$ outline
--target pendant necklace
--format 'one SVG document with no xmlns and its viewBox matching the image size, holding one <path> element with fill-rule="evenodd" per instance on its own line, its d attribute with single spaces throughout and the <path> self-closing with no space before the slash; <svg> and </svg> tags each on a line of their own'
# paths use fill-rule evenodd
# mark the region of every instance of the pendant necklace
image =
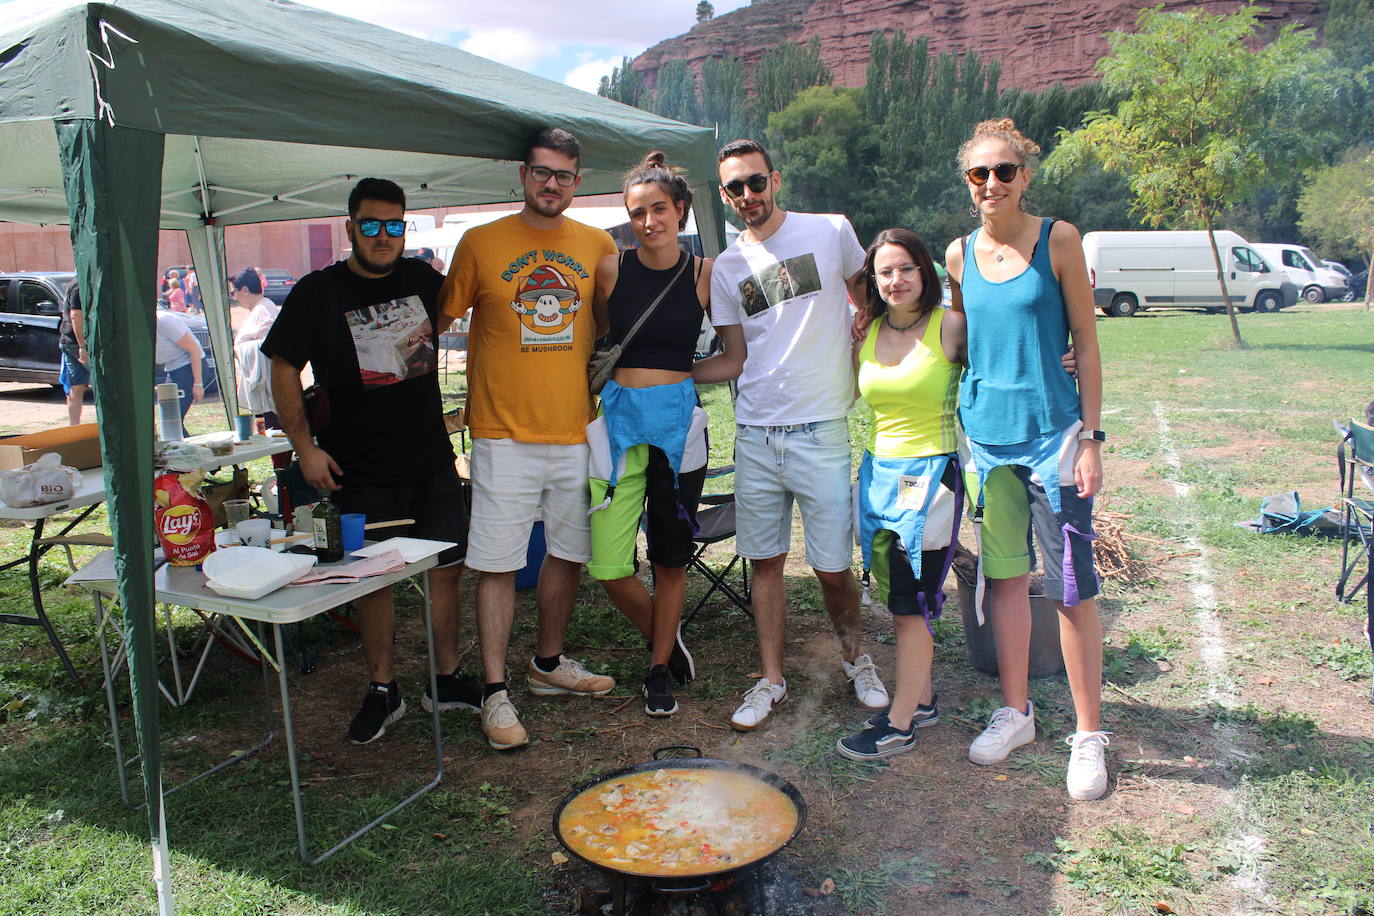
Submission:
<svg viewBox="0 0 1374 916">
<path fill-rule="evenodd" d="M 918 315 L 913 321 L 906 325 L 900 327 L 892 323 L 890 311 L 883 316 L 889 328 L 895 331 L 900 332 L 907 330 L 918 324 L 923 316 Z"/>
</svg>

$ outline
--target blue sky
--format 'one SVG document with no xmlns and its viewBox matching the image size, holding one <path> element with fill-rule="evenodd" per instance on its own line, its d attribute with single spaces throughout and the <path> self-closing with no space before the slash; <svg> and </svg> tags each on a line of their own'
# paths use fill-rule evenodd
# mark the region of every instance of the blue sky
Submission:
<svg viewBox="0 0 1374 916">
<path fill-rule="evenodd" d="M 602 75 L 607 75 L 626 56 L 632 56 L 664 39 L 686 32 L 695 23 L 696 0 L 515 0 L 509 3 L 492 0 L 300 0 L 305 4 L 453 46 L 538 75 L 594 92 Z M 52 0 L 0 0 L 0 22 L 52 5 Z M 717 15 L 747 5 L 751 0 L 712 0 Z"/>
<path fill-rule="evenodd" d="M 686 32 L 695 23 L 696 0 L 516 0 L 511 4 L 473 0 L 386 0 L 299 0 L 313 6 L 447 44 L 538 75 L 594 92 L 601 76 L 606 74 L 626 56 L 632 56 L 661 40 Z M 749 0 L 713 0 L 717 15 L 748 4 Z"/>
</svg>

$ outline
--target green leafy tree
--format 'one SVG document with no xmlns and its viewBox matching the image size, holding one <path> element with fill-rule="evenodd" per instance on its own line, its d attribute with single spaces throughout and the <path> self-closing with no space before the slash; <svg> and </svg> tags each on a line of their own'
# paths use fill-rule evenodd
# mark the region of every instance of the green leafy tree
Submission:
<svg viewBox="0 0 1374 916">
<path fill-rule="evenodd" d="M 1335 62 L 1351 72 L 1351 80 L 1340 88 L 1340 103 L 1337 108 L 1348 142 L 1361 145 L 1374 144 L 1374 0 L 1329 0 L 1323 29 L 1325 44 Z"/>
<path fill-rule="evenodd" d="M 764 55 L 754 75 L 753 102 L 755 123 L 766 124 L 769 115 L 784 109 L 800 91 L 812 86 L 829 85 L 832 81 L 832 74 L 821 59 L 819 40 L 815 37 L 805 45 L 784 42 Z"/>
<path fill-rule="evenodd" d="M 1176 219 L 1203 226 L 1209 232 L 1218 279 L 1236 346 L 1244 346 L 1214 235 L 1216 219 L 1229 206 L 1249 197 L 1260 187 L 1314 162 L 1329 130 L 1320 120 L 1322 104 L 1334 100 L 1337 80 L 1327 52 L 1310 49 L 1312 33 L 1286 26 L 1272 43 L 1251 51 L 1260 9 L 1247 5 L 1230 14 L 1210 14 L 1197 10 L 1169 14 L 1157 8 L 1142 12 L 1136 33 L 1112 32 L 1109 54 L 1097 63 L 1106 90 L 1122 97 L 1114 111 L 1093 113 L 1085 127 L 1067 134 L 1045 163 L 1051 177 L 1095 159 L 1108 169 L 1128 174 L 1137 210 L 1152 226 Z"/>
<path fill-rule="evenodd" d="M 700 124 L 702 120 L 695 75 L 688 67 L 684 59 L 673 59 L 665 62 L 659 69 L 654 97 L 653 110 L 662 116 L 693 124 Z"/>
<path fill-rule="evenodd" d="M 1314 171 L 1298 203 L 1302 230 L 1323 244 L 1346 250 L 1360 251 L 1374 266 L 1374 149 L 1351 149 L 1340 164 L 1320 168 Z M 1374 284 L 1366 284 L 1365 310 L 1370 310 Z"/>
<path fill-rule="evenodd" d="M 709 21 L 714 17 L 714 6 L 707 0 L 700 0 L 696 7 L 696 22 L 701 23 Z"/>
<path fill-rule="evenodd" d="M 635 107 L 641 107 L 644 90 L 641 76 L 631 65 L 631 59 L 623 56 L 621 65 L 613 69 L 611 75 L 601 77 L 598 95 Z"/>
<path fill-rule="evenodd" d="M 751 136 L 758 134 L 757 124 L 751 116 L 748 97 L 743 77 L 743 68 L 738 58 L 733 57 L 707 58 L 703 61 L 700 74 L 702 125 L 715 127 L 722 141 Z"/>
<path fill-rule="evenodd" d="M 802 90 L 783 110 L 770 114 L 767 126 L 768 143 L 776 165 L 784 172 L 782 203 L 790 209 L 839 213 L 852 215 L 860 208 L 859 191 L 864 173 L 861 148 L 869 126 L 861 107 L 859 90 L 833 86 L 813 86 Z"/>
</svg>

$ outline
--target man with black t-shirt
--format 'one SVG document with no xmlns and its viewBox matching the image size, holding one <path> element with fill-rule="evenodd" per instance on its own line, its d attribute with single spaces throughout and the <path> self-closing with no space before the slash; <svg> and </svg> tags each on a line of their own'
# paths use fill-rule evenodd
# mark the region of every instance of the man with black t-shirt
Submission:
<svg viewBox="0 0 1374 916">
<path fill-rule="evenodd" d="M 457 543 L 439 555 L 439 564 L 428 573 L 438 671 L 438 697 L 425 692 L 422 707 L 481 709 L 481 684 L 457 670 L 458 592 L 467 542 L 467 512 L 454 466 L 454 455 L 443 421 L 437 370 L 436 302 L 443 277 L 428 264 L 404 256 L 405 196 L 401 188 L 387 179 L 365 178 L 351 192 L 346 230 L 353 247 L 351 257 L 301 278 L 289 295 L 260 349 L 272 360 L 272 384 L 278 416 L 295 449 L 308 484 L 328 492 L 344 513 L 364 513 L 370 523 L 412 517 L 415 525 L 383 530 L 382 536 L 405 534 Z M 370 681 L 361 708 L 348 730 L 349 741 L 364 745 L 383 735 L 405 712 L 405 703 L 391 669 L 395 626 L 392 588 L 386 588 L 354 602 Z M 313 439 L 303 410 L 301 372 L 307 362 L 330 397 L 331 422 Z"/>
</svg>

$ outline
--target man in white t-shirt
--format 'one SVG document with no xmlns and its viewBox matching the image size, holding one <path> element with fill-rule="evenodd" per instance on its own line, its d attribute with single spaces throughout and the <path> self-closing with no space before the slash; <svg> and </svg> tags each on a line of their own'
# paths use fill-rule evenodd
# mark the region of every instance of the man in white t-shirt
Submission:
<svg viewBox="0 0 1374 916">
<path fill-rule="evenodd" d="M 782 669 L 786 611 L 784 565 L 789 551 L 793 502 L 801 508 L 808 564 L 813 568 L 842 648 L 842 668 L 863 707 L 885 709 L 889 699 L 869 656 L 861 651 L 857 584 L 852 571 L 851 458 L 847 418 L 855 397 L 848 296 L 864 301 L 863 252 L 849 221 L 841 216 L 784 212 L 774 202 L 782 181 L 765 149 L 753 140 L 737 140 L 720 149 L 718 157 L 723 200 L 734 209 L 747 228 L 715 261 L 712 278 L 711 323 L 716 326 L 741 325 L 747 349 L 736 401 L 735 487 L 738 553 L 755 564 L 752 598 L 763 673 L 730 720 L 735 730 L 748 731 L 760 726 L 788 693 Z"/>
</svg>

